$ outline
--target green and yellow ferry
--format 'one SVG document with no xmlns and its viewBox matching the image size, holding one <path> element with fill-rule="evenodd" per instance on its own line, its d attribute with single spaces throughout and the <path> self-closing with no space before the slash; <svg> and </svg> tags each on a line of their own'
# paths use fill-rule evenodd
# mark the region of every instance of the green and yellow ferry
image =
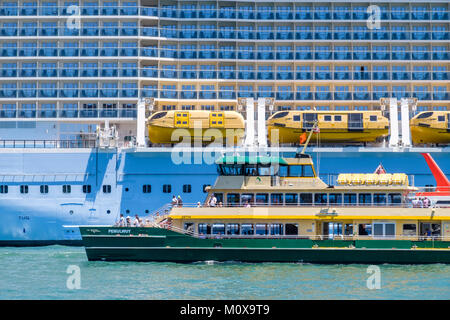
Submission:
<svg viewBox="0 0 450 320">
<path fill-rule="evenodd" d="M 450 209 L 446 201 L 415 204 L 410 200 L 418 193 L 418 188 L 410 186 L 406 174 L 343 174 L 338 177 L 336 185 L 331 186 L 323 182 L 316 174 L 311 156 L 299 152 L 294 158 L 237 156 L 227 156 L 217 161 L 219 175 L 214 185 L 208 188 L 208 194 L 203 204 L 174 206 L 159 214 L 154 214 L 147 225 L 138 227 L 98 226 L 79 226 L 86 251 L 89 260 L 169 261 L 174 262 L 218 261 L 265 262 L 293 262 L 343 264 L 348 263 L 379 264 L 384 263 L 407 264 L 450 263 Z"/>
</svg>

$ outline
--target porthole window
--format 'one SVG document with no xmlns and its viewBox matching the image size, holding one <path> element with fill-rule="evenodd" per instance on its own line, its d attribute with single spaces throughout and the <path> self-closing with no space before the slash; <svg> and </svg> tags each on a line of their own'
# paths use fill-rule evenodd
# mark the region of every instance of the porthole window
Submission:
<svg viewBox="0 0 450 320">
<path fill-rule="evenodd" d="M 74 211 L 72 210 L 70 210 L 69 213 L 71 215 L 73 215 Z"/>
<path fill-rule="evenodd" d="M 109 214 L 112 212 L 109 210 L 107 210 L 106 213 Z"/>
<path fill-rule="evenodd" d="M 125 189 L 125 192 L 128 192 L 129 190 L 129 188 L 127 186 Z"/>
</svg>

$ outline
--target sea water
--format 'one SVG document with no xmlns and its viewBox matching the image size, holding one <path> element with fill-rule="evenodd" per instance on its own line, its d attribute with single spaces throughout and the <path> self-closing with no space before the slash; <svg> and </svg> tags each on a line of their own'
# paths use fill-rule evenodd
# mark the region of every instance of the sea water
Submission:
<svg viewBox="0 0 450 320">
<path fill-rule="evenodd" d="M 379 265 L 379 269 L 366 265 L 325 265 L 290 263 L 235 263 L 201 262 L 188 264 L 131 262 L 88 262 L 83 247 L 50 246 L 46 247 L 18 248 L 8 247 L 0 248 L 0 299 L 194 299 L 321 299 L 450 299 L 450 265 L 437 264 L 429 265 Z M 377 286 L 373 280 L 375 275 L 379 277 Z"/>
</svg>

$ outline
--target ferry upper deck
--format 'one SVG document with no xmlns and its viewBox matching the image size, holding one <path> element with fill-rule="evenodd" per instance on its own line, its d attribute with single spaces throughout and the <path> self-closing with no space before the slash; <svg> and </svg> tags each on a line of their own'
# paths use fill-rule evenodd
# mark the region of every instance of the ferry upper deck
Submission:
<svg viewBox="0 0 450 320">
<path fill-rule="evenodd" d="M 0 4 L 1 25 L 0 130 L 20 137 L 19 131 L 25 127 L 38 126 L 37 135 L 44 138 L 53 125 L 76 122 L 96 126 L 107 120 L 122 127 L 123 132 L 134 134 L 138 100 L 151 98 L 154 110 L 238 110 L 240 98 L 274 98 L 274 110 L 369 110 L 379 108 L 381 98 L 418 98 L 417 111 L 447 110 L 450 101 L 448 76 L 449 58 L 449 1 L 382 1 L 369 8 L 374 3 L 366 1 L 235 1 L 174 1 L 132 0 L 114 1 L 2 0 Z M 73 137 L 78 129 L 65 130 L 64 126 L 57 131 Z"/>
</svg>

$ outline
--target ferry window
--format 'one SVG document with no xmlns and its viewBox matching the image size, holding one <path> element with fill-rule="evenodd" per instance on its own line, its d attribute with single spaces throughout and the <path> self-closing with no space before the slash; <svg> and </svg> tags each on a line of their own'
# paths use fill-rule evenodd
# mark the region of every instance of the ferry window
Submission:
<svg viewBox="0 0 450 320">
<path fill-rule="evenodd" d="M 184 230 L 188 231 L 187 232 L 192 234 L 194 230 L 194 223 L 184 223 Z"/>
<path fill-rule="evenodd" d="M 103 193 L 111 193 L 111 185 L 103 185 L 102 190 L 103 188 Z"/>
<path fill-rule="evenodd" d="M 328 121 L 326 122 L 332 121 L 332 116 L 330 115 L 325 115 L 324 117 L 324 121 Z"/>
<path fill-rule="evenodd" d="M 312 199 L 312 194 L 310 193 L 301 193 L 300 196 L 300 204 L 303 205 L 311 205 L 313 203 Z"/>
<path fill-rule="evenodd" d="M 421 235 L 429 237 L 430 236 L 440 236 L 441 234 L 441 228 L 440 224 L 432 223 L 420 223 L 420 233 Z"/>
<path fill-rule="evenodd" d="M 301 119 L 300 115 L 294 115 L 293 117 L 293 121 L 301 121 Z"/>
<path fill-rule="evenodd" d="M 438 116 L 438 121 L 440 122 L 444 122 L 445 120 L 445 116 Z"/>
<path fill-rule="evenodd" d="M 5 194 L 8 193 L 8 185 L 0 185 L 0 192 L 1 194 Z"/>
<path fill-rule="evenodd" d="M 401 194 L 388 194 L 388 198 L 389 204 L 394 204 L 392 205 L 401 204 L 402 202 L 402 198 Z"/>
<path fill-rule="evenodd" d="M 183 193 L 191 193 L 191 185 L 189 184 L 187 185 L 183 185 Z"/>
<path fill-rule="evenodd" d="M 231 193 L 227 194 L 227 205 L 230 206 L 239 206 L 240 202 L 240 195 L 236 193 Z"/>
<path fill-rule="evenodd" d="M 29 190 L 27 185 L 21 185 L 20 188 L 20 193 L 25 194 L 26 192 L 27 194 Z"/>
<path fill-rule="evenodd" d="M 363 235 L 370 236 L 372 233 L 372 225 L 370 224 L 359 224 L 358 229 L 358 233 L 359 235 Z"/>
<path fill-rule="evenodd" d="M 417 233 L 417 228 L 416 224 L 403 224 L 403 230 L 402 234 L 405 236 L 415 236 Z"/>
<path fill-rule="evenodd" d="M 285 204 L 288 205 L 297 205 L 298 203 L 298 195 L 296 194 L 290 193 L 286 193 L 285 196 Z"/>
<path fill-rule="evenodd" d="M 344 235 L 353 235 L 353 224 L 345 224 L 344 227 Z"/>
<path fill-rule="evenodd" d="M 302 166 L 298 165 L 293 165 L 289 166 L 289 176 L 292 177 L 301 177 L 302 175 Z"/>
<path fill-rule="evenodd" d="M 268 204 L 268 194 L 264 193 L 257 193 L 255 198 L 257 206 L 258 205 L 263 205 Z"/>
<path fill-rule="evenodd" d="M 49 189 L 48 185 L 41 185 L 40 188 L 40 193 L 43 194 L 47 194 L 49 190 Z"/>
<path fill-rule="evenodd" d="M 253 224 L 242 224 L 241 227 L 242 232 L 240 233 L 243 235 L 253 235 L 254 233 L 254 231 Z"/>
<path fill-rule="evenodd" d="M 341 205 L 342 203 L 342 194 L 336 193 L 330 193 L 329 196 L 329 203 L 332 204 L 336 204 Z"/>
<path fill-rule="evenodd" d="M 151 193 L 151 185 L 150 185 L 146 184 L 148 185 L 143 185 L 143 193 Z"/>
<path fill-rule="evenodd" d="M 217 205 L 222 204 L 223 204 L 223 193 L 213 193 L 213 194 L 216 198 L 217 202 L 216 201 Z"/>
<path fill-rule="evenodd" d="M 313 169 L 311 165 L 303 165 L 301 166 L 302 168 L 302 177 L 314 177 L 314 173 Z"/>
<path fill-rule="evenodd" d="M 219 235 L 224 235 L 225 233 L 225 225 L 223 224 L 213 224 L 212 227 L 212 234 Z"/>
<path fill-rule="evenodd" d="M 246 193 L 241 195 L 241 204 L 245 205 L 246 203 L 251 204 L 255 203 L 254 202 L 254 195 L 252 194 L 248 194 Z"/>
<path fill-rule="evenodd" d="M 63 185 L 62 188 L 62 192 L 65 193 L 71 193 L 71 185 Z"/>
<path fill-rule="evenodd" d="M 377 116 L 375 115 L 371 115 L 370 118 L 371 123 L 372 122 L 376 122 L 377 120 Z"/>
<path fill-rule="evenodd" d="M 171 185 L 165 184 L 163 186 L 163 193 L 171 193 Z"/>
<path fill-rule="evenodd" d="M 341 122 L 342 120 L 342 116 L 340 115 L 335 115 L 334 117 L 334 121 L 337 122 Z"/>
<path fill-rule="evenodd" d="M 269 228 L 267 224 L 256 224 L 255 227 L 255 234 L 258 235 L 268 235 L 269 233 Z"/>
<path fill-rule="evenodd" d="M 222 175 L 243 175 L 243 165 L 219 165 L 218 170 L 219 168 L 219 174 Z"/>
<path fill-rule="evenodd" d="M 359 205 L 371 205 L 372 201 L 372 195 L 369 193 L 360 193 L 359 196 Z"/>
<path fill-rule="evenodd" d="M 379 237 L 391 237 L 395 236 L 395 223 L 374 223 L 373 226 L 373 235 Z"/>
<path fill-rule="evenodd" d="M 226 234 L 229 235 L 239 235 L 240 231 L 239 224 L 227 224 L 226 229 Z"/>
<path fill-rule="evenodd" d="M 201 235 L 211 234 L 211 226 L 208 224 L 201 223 L 199 224 L 198 225 L 198 234 Z"/>
<path fill-rule="evenodd" d="M 316 193 L 314 196 L 314 200 L 315 204 L 327 204 L 327 194 L 325 193 Z"/>
<path fill-rule="evenodd" d="M 357 201 L 355 200 L 357 199 L 356 194 L 350 194 L 346 193 L 345 195 L 344 193 L 344 205 L 356 205 Z"/>
<path fill-rule="evenodd" d="M 271 194 L 271 205 L 283 205 L 283 195 L 279 193 L 275 193 Z"/>
<path fill-rule="evenodd" d="M 83 185 L 82 188 L 83 193 L 91 193 L 91 185 Z"/>
<path fill-rule="evenodd" d="M 298 235 L 298 224 L 286 224 L 285 227 L 285 235 Z"/>
<path fill-rule="evenodd" d="M 386 194 L 374 194 L 374 204 L 379 205 L 386 205 L 387 199 Z"/>
<path fill-rule="evenodd" d="M 270 234 L 273 235 L 283 235 L 283 224 L 271 224 L 270 227 Z"/>
<path fill-rule="evenodd" d="M 203 193 L 206 193 L 207 192 L 206 188 L 212 186 L 208 184 L 204 184 L 206 185 L 203 185 L 202 189 L 203 187 Z"/>
<path fill-rule="evenodd" d="M 280 165 L 278 171 L 278 175 L 281 177 L 287 177 L 288 175 L 288 169 L 289 167 L 285 165 Z"/>
</svg>

